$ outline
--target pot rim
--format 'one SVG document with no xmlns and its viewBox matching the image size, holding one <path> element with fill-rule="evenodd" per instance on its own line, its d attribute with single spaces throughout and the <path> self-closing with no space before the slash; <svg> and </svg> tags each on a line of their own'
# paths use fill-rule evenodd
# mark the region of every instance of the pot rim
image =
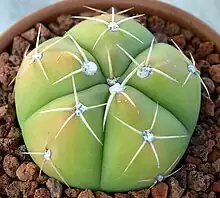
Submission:
<svg viewBox="0 0 220 198">
<path fill-rule="evenodd" d="M 56 19 L 59 15 L 64 14 L 70 14 L 74 13 L 76 14 L 86 10 L 89 11 L 81 6 L 85 5 L 93 7 L 100 9 L 105 9 L 113 6 L 123 9 L 134 7 L 134 12 L 143 13 L 148 13 L 152 15 L 157 15 L 169 21 L 175 22 L 181 26 L 190 30 L 196 35 L 205 40 L 210 40 L 214 42 L 217 50 L 220 54 L 220 36 L 215 30 L 210 27 L 204 22 L 197 18 L 191 14 L 183 10 L 166 3 L 154 0 L 107 0 L 103 1 L 97 0 L 65 0 L 46 7 L 39 10 L 25 17 L 13 25 L 0 36 L 0 53 L 7 49 L 7 48 L 11 43 L 14 37 L 24 32 L 32 27 L 39 22 L 47 23 L 52 21 Z"/>
</svg>

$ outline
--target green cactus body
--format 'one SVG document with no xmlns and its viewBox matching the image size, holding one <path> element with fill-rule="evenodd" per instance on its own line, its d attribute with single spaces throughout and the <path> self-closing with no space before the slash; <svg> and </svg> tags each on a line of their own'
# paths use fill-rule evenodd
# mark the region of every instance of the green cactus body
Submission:
<svg viewBox="0 0 220 198">
<path fill-rule="evenodd" d="M 112 192 L 120 192 L 144 188 L 163 180 L 171 173 L 186 150 L 197 121 L 200 108 L 200 99 L 201 91 L 199 75 L 193 64 L 176 49 L 168 44 L 154 44 L 152 41 L 154 37 L 148 30 L 133 19 L 113 14 L 107 14 L 88 19 L 76 25 L 61 38 L 53 38 L 43 43 L 24 58 L 16 80 L 15 91 L 17 115 L 21 127 L 24 140 L 28 150 L 26 154 L 30 154 L 33 159 L 46 174 L 59 180 L 69 186 L 80 188 L 87 188 Z M 191 77 L 186 80 L 187 76 Z"/>
</svg>

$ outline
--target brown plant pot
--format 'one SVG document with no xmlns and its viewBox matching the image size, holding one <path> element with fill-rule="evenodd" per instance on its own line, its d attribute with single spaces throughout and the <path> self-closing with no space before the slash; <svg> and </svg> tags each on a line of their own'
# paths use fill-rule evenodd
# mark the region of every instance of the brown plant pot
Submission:
<svg viewBox="0 0 220 198">
<path fill-rule="evenodd" d="M 49 6 L 38 11 L 24 18 L 18 22 L 1 35 L 0 40 L 0 52 L 7 48 L 11 42 L 14 36 L 18 35 L 23 32 L 30 28 L 38 22 L 42 22 L 46 23 L 52 21 L 57 17 L 62 14 L 76 14 L 86 10 L 81 6 L 85 5 L 101 9 L 105 9 L 114 6 L 123 9 L 134 7 L 134 11 L 140 13 L 148 13 L 152 15 L 156 14 L 157 15 L 162 17 L 167 20 L 175 22 L 181 26 L 186 28 L 190 30 L 200 37 L 214 42 L 218 51 L 220 52 L 220 36 L 216 32 L 203 22 L 190 14 L 182 10 L 168 4 L 164 3 L 154 0 L 79 0 L 68 0 Z"/>
</svg>

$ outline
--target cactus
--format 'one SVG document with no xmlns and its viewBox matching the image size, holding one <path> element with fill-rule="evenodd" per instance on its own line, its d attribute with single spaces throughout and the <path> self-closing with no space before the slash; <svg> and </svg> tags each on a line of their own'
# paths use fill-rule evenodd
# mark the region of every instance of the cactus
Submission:
<svg viewBox="0 0 220 198">
<path fill-rule="evenodd" d="M 101 15 L 94 17 L 83 17 L 75 16 L 74 18 L 85 19 L 71 29 L 62 37 L 55 37 L 39 45 L 40 34 L 39 30 L 35 49 L 28 54 L 24 59 L 17 75 L 15 87 L 16 109 L 24 140 L 28 150 L 25 154 L 29 154 L 40 168 L 40 175 L 43 170 L 48 175 L 57 179 L 71 187 L 86 188 L 111 192 L 121 192 L 149 187 L 177 172 L 172 172 L 185 152 L 199 116 L 201 89 L 200 84 L 201 80 L 199 72 L 196 68 L 193 56 L 190 61 L 180 49 L 167 44 L 157 43 L 149 31 L 135 20 L 139 15 L 128 17 L 122 15 L 126 10 L 116 14 L 113 7 L 111 15 L 100 10 Z"/>
</svg>

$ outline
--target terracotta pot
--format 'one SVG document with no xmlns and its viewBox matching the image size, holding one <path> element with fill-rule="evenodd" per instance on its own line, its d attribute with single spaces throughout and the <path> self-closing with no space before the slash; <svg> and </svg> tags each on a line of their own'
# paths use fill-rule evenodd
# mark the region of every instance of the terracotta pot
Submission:
<svg viewBox="0 0 220 198">
<path fill-rule="evenodd" d="M 105 9 L 113 6 L 118 7 L 124 9 L 132 7 L 135 7 L 134 11 L 140 13 L 144 13 L 155 14 L 160 16 L 170 21 L 176 22 L 181 26 L 189 29 L 201 38 L 213 41 L 216 45 L 218 51 L 220 52 L 220 36 L 205 23 L 186 12 L 170 5 L 158 1 L 152 0 L 79 0 L 68 0 L 49 6 L 34 13 L 26 17 L 14 25 L 5 32 L 4 32 L 0 38 L 0 53 L 7 48 L 11 42 L 14 36 L 18 35 L 23 32 L 32 27 L 35 23 L 40 22 L 46 23 L 53 20 L 58 16 L 65 13 L 74 14 L 79 13 L 86 9 L 81 6 L 86 5 L 101 9 Z"/>
</svg>

